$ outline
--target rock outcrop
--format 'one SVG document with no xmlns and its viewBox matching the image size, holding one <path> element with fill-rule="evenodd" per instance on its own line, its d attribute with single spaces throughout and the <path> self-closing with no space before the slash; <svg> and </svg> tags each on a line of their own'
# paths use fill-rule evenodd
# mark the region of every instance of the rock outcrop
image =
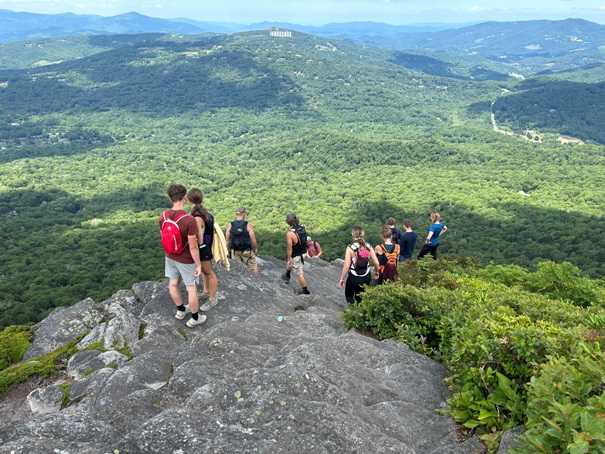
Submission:
<svg viewBox="0 0 605 454">
<path fill-rule="evenodd" d="M 295 276 L 288 286 L 279 279 L 285 264 L 271 257 L 259 258 L 260 278 L 256 278 L 242 265 L 234 262 L 230 273 L 219 269 L 219 304 L 209 312 L 207 322 L 191 330 L 174 317 L 175 309 L 164 282 L 137 283 L 131 291 L 120 291 L 107 301 L 95 304 L 90 298 L 66 309 L 57 309 L 37 326 L 34 344 L 26 354 L 26 359 L 45 353 L 88 332 L 79 345 L 83 347 L 102 341 L 102 350 L 84 350 L 69 359 L 63 383 L 69 384 L 67 397 L 58 381 L 35 390 L 11 410 L 0 407 L 0 453 L 284 453 L 481 453 L 486 448 L 475 438 L 460 442 L 453 420 L 437 412 L 445 407 L 449 392 L 444 382 L 447 373 L 440 364 L 409 349 L 405 344 L 374 339 L 343 328 L 340 313 L 345 307 L 343 292 L 337 285 L 342 264 L 311 260 L 305 271 L 311 295 L 298 296 Z M 115 350 L 126 346 L 132 353 L 132 359 Z"/>
</svg>

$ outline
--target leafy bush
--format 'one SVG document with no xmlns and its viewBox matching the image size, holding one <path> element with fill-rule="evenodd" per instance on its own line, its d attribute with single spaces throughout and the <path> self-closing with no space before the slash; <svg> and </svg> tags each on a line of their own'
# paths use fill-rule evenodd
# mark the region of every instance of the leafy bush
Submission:
<svg viewBox="0 0 605 454">
<path fill-rule="evenodd" d="M 434 323 L 436 316 L 429 313 L 435 309 L 435 299 L 428 294 L 410 285 L 395 285 L 389 283 L 368 289 L 363 293 L 361 303 L 352 305 L 343 314 L 343 318 L 346 329 L 356 328 L 365 332 L 371 332 L 380 339 L 397 339 L 405 342 L 417 351 L 427 354 L 434 353 L 431 348 L 438 347 L 439 343 L 435 338 L 436 334 Z"/>
<path fill-rule="evenodd" d="M 490 265 L 478 271 L 476 274 L 480 276 L 489 282 L 504 284 L 509 287 L 513 286 L 520 285 L 527 280 L 528 272 L 523 268 L 517 265 L 496 265 L 490 264 Z"/>
<path fill-rule="evenodd" d="M 540 367 L 539 374 L 532 378 L 527 388 L 528 392 L 526 431 L 514 453 L 539 452 L 600 453 L 605 452 L 605 354 L 601 351 L 598 343 L 579 344 L 571 356 L 553 356 Z"/>
<path fill-rule="evenodd" d="M 579 268 L 567 262 L 560 264 L 549 262 L 540 263 L 536 272 L 531 275 L 525 285 L 528 290 L 546 295 L 551 298 L 573 301 L 577 305 L 584 307 L 595 304 L 604 304 L 603 296 L 596 282 L 588 278 L 583 276 Z"/>
</svg>

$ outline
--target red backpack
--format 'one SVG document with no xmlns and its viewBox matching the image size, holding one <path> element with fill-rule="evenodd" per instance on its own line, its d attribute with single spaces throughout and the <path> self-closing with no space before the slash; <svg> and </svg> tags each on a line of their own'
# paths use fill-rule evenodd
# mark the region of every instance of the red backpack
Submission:
<svg viewBox="0 0 605 454">
<path fill-rule="evenodd" d="M 184 249 L 187 242 L 183 243 L 182 236 L 177 222 L 188 214 L 182 213 L 176 215 L 174 219 L 167 218 L 166 213 L 164 211 L 163 216 L 164 221 L 161 227 L 161 239 L 163 248 L 167 254 L 180 254 Z"/>
</svg>

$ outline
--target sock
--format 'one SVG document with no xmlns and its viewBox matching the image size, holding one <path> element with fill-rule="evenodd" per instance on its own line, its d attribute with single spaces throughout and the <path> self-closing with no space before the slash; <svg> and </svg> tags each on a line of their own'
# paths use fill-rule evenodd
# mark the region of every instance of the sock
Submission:
<svg viewBox="0 0 605 454">
<path fill-rule="evenodd" d="M 192 319 L 197 320 L 198 320 L 198 312 L 194 313 L 191 313 L 191 315 Z"/>
<path fill-rule="evenodd" d="M 184 311 L 186 310 L 184 304 L 179 305 L 181 306 L 177 306 L 177 310 L 180 311 Z"/>
</svg>

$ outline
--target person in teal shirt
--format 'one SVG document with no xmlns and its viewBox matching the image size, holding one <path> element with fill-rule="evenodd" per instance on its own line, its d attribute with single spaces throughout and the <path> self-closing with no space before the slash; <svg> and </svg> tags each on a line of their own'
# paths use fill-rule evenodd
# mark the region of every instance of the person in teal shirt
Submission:
<svg viewBox="0 0 605 454">
<path fill-rule="evenodd" d="M 440 243 L 440 236 L 447 231 L 447 227 L 441 222 L 440 218 L 440 214 L 437 212 L 431 212 L 431 219 L 432 223 L 428 230 L 428 233 L 426 238 L 425 243 L 422 248 L 418 255 L 419 260 L 423 258 L 426 254 L 430 253 L 434 260 L 437 258 L 436 250 Z"/>
</svg>

